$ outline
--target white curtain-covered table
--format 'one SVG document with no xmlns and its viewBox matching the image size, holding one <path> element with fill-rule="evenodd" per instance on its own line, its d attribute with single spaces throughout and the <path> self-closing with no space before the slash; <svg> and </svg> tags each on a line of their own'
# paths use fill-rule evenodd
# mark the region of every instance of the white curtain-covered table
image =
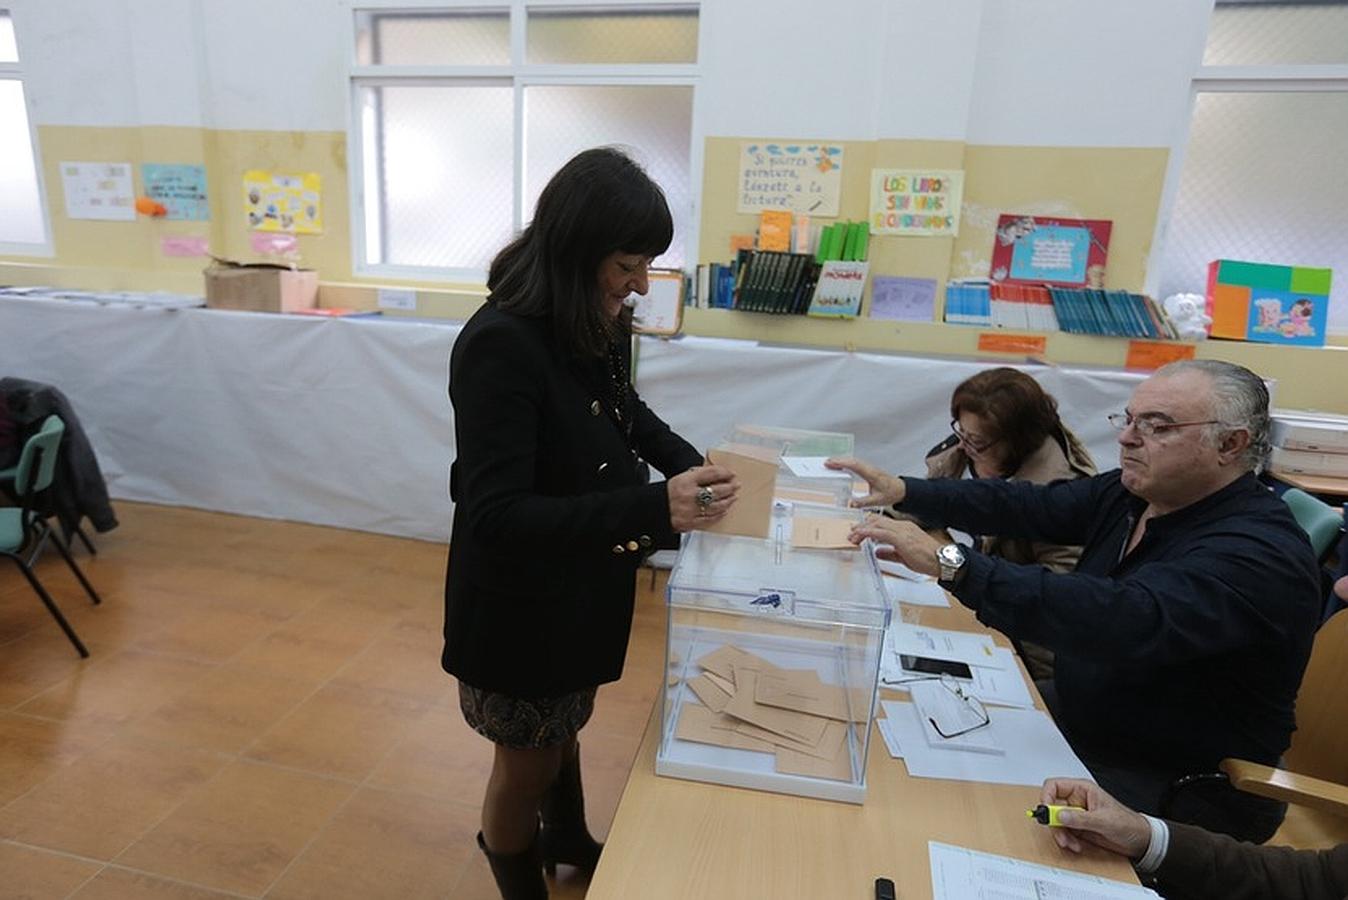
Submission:
<svg viewBox="0 0 1348 900">
<path fill-rule="evenodd" d="M 446 390 L 448 352 L 462 324 L 392 319 L 327 319 L 199 309 L 164 310 L 70 301 L 0 298 L 0 373 L 51 383 L 67 393 L 92 440 L 113 497 L 299 521 L 434 540 L 447 539 L 451 515 L 446 472 L 454 455 L 453 420 Z M 673 340 L 641 339 L 637 385 L 646 402 L 690 441 L 704 449 L 720 440 L 737 422 L 855 433 L 858 454 L 899 472 L 921 473 L 924 452 L 948 433 L 948 397 L 958 381 L 995 363 L 763 346 L 749 342 L 689 337 Z M 1026 368 L 1058 399 L 1065 419 L 1087 443 L 1101 468 L 1111 468 L 1118 457 L 1105 415 L 1123 408 L 1139 374 L 1030 365 Z"/>
</svg>

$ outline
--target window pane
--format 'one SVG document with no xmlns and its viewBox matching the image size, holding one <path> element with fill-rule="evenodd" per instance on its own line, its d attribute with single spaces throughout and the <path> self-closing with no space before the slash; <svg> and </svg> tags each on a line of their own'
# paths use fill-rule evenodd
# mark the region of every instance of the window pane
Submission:
<svg viewBox="0 0 1348 900">
<path fill-rule="evenodd" d="M 16 41 L 11 14 L 6 10 L 0 10 L 0 62 L 18 62 L 18 57 Z"/>
<path fill-rule="evenodd" d="M 513 90 L 508 86 L 401 86 L 362 88 L 362 103 L 370 112 L 361 119 L 377 122 L 373 140 L 366 134 L 367 174 L 365 193 L 367 236 L 372 215 L 379 228 L 378 240 L 367 245 L 368 260 L 399 265 L 485 269 L 496 252 L 512 237 Z"/>
<path fill-rule="evenodd" d="M 1208 65 L 1344 64 L 1348 62 L 1348 2 L 1343 3 L 1273 4 L 1229 4 L 1216 6 L 1211 20 L 1204 61 Z"/>
<path fill-rule="evenodd" d="M 363 65 L 507 65 L 510 61 L 509 15 L 507 10 L 476 9 L 450 12 L 400 12 L 392 13 L 365 11 L 357 13 L 357 61 Z"/>
<path fill-rule="evenodd" d="M 691 200 L 689 155 L 691 127 L 692 87 L 678 86 L 535 86 L 525 89 L 525 191 L 523 220 L 527 222 L 548 179 L 577 152 L 591 147 L 610 144 L 623 145 L 664 190 L 675 222 L 674 242 L 657 265 L 680 268 L 685 260 L 684 245 L 691 217 Z"/>
<path fill-rule="evenodd" d="M 693 63 L 697 61 L 698 11 L 696 6 L 683 7 L 662 7 L 654 11 L 631 10 L 602 11 L 571 8 L 529 8 L 527 21 L 527 61 L 533 64 Z"/>
<path fill-rule="evenodd" d="M 0 80 L 0 134 L 5 136 L 0 141 L 0 243 L 44 244 L 46 240 L 43 214 L 22 85 L 18 80 Z"/>
<path fill-rule="evenodd" d="M 1159 288 L 1162 296 L 1182 291 L 1204 294 L 1207 263 L 1220 258 L 1333 269 L 1329 330 L 1348 332 L 1348 257 L 1348 180 L 1343 177 L 1340 155 L 1348 140 L 1348 93 L 1205 93 L 1198 96 L 1174 210 L 1165 239 Z"/>
</svg>

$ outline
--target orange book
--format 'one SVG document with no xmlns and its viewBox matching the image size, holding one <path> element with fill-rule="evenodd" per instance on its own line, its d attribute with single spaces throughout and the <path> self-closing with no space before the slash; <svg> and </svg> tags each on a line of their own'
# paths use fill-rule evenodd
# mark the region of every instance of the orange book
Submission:
<svg viewBox="0 0 1348 900">
<path fill-rule="evenodd" d="M 793 221 L 793 213 L 787 210 L 764 210 L 760 214 L 758 249 L 762 250 L 786 252 L 790 252 Z"/>
</svg>

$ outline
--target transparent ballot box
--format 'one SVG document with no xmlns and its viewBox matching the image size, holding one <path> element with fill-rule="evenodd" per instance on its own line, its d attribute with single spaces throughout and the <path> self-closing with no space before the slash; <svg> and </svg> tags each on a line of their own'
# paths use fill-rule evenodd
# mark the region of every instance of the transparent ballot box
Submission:
<svg viewBox="0 0 1348 900">
<path fill-rule="evenodd" d="M 822 432 L 776 426 L 739 424 L 727 435 L 722 445 L 726 449 L 764 458 L 780 458 L 788 456 L 811 457 L 854 456 L 854 436 L 847 433 Z M 780 462 L 776 486 L 785 500 L 846 507 L 852 496 L 852 479 L 841 477 L 806 477 L 795 474 L 785 462 Z"/>
<path fill-rule="evenodd" d="M 661 706 L 661 737 L 656 760 L 657 774 L 862 804 L 866 791 L 866 765 L 884 633 L 890 609 L 870 542 L 859 548 L 839 548 L 858 511 L 798 505 L 774 509 L 769 539 L 695 532 L 686 536 L 668 583 L 667 679 Z"/>
</svg>

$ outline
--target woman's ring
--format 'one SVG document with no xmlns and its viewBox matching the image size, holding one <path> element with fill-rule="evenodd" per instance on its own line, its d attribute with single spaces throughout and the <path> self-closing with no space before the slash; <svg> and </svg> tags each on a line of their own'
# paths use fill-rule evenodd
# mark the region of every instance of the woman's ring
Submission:
<svg viewBox="0 0 1348 900">
<path fill-rule="evenodd" d="M 705 485 L 700 487 L 696 494 L 696 501 L 700 510 L 705 513 L 715 499 L 715 494 L 712 487 Z"/>
</svg>

